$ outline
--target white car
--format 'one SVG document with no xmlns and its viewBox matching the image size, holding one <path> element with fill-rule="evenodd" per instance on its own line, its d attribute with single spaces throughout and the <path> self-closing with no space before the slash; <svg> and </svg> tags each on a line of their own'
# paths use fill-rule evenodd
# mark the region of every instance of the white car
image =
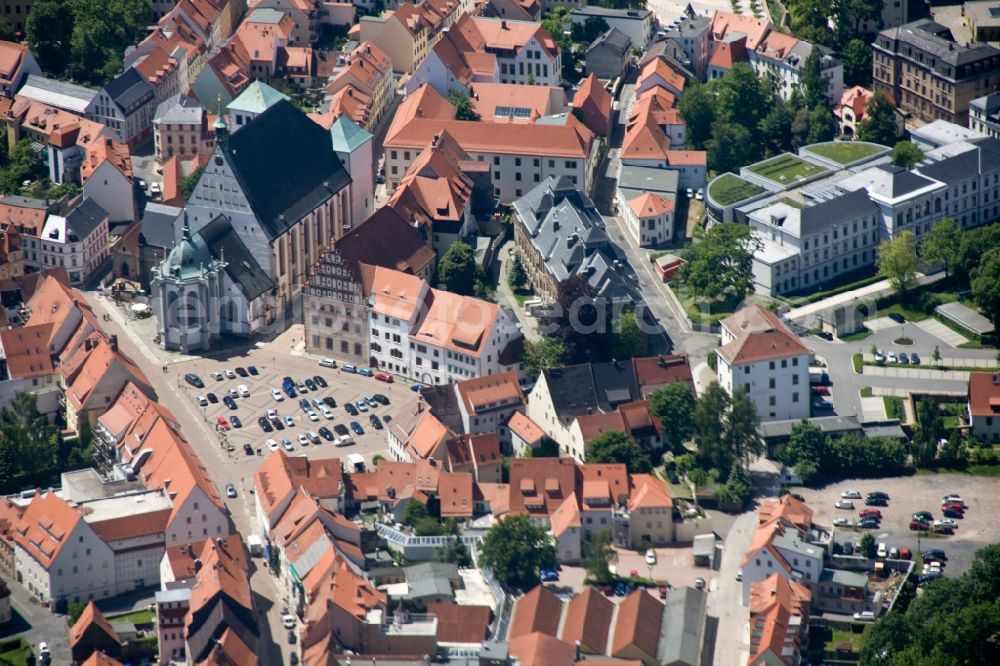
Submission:
<svg viewBox="0 0 1000 666">
<path fill-rule="evenodd" d="M 320 409 L 322 414 L 326 419 L 330 420 L 334 418 L 334 414 L 329 408 L 324 405 Z"/>
<path fill-rule="evenodd" d="M 956 503 L 961 504 L 964 506 L 964 502 L 961 496 L 957 495 L 948 495 L 942 498 L 942 504 L 952 503 Z"/>
<path fill-rule="evenodd" d="M 162 193 L 162 189 L 159 183 L 154 182 L 150 186 L 149 190 L 151 195 L 155 197 L 156 196 L 160 196 Z"/>
<path fill-rule="evenodd" d="M 315 422 L 319 420 L 319 416 L 315 411 L 311 410 L 307 411 L 307 415 L 310 421 Z"/>
<path fill-rule="evenodd" d="M 297 438 L 300 446 L 307 446 L 310 444 L 310 440 L 308 436 L 304 433 L 300 433 Z"/>
<path fill-rule="evenodd" d="M 223 374 L 218 371 L 214 371 L 210 373 L 211 377 L 216 380 L 219 381 L 223 379 Z"/>
<path fill-rule="evenodd" d="M 312 443 L 320 443 L 320 437 L 317 432 L 311 431 L 307 431 L 306 435 Z"/>
<path fill-rule="evenodd" d="M 926 575 L 930 573 L 939 574 L 943 573 L 939 562 L 933 562 L 931 563 L 924 563 L 922 570 L 922 574 Z"/>
<path fill-rule="evenodd" d="M 853 614 L 854 620 L 860 622 L 875 622 L 876 618 L 874 612 L 870 611 L 861 611 Z"/>
<path fill-rule="evenodd" d="M 233 370 L 229 369 L 225 369 L 224 373 L 227 379 L 235 379 L 236 377 L 235 373 Z"/>
<path fill-rule="evenodd" d="M 345 446 L 353 444 L 354 442 L 353 438 L 349 435 L 341 435 L 337 441 L 335 446 Z"/>
<path fill-rule="evenodd" d="M 841 492 L 840 497 L 843 499 L 861 499 L 862 497 L 861 493 L 857 490 L 849 490 Z"/>
<path fill-rule="evenodd" d="M 280 402 L 284 400 L 284 394 L 280 390 L 271 388 L 271 394 L 274 400 Z"/>
<path fill-rule="evenodd" d="M 241 397 L 250 397 L 250 392 L 247 386 L 242 384 L 237 387 L 237 391 Z"/>
<path fill-rule="evenodd" d="M 269 421 L 273 421 L 278 419 L 278 415 L 276 409 L 267 409 L 266 416 Z"/>
<path fill-rule="evenodd" d="M 645 554 L 645 558 L 646 564 L 651 566 L 656 564 L 657 560 L 656 553 L 654 549 L 648 549 Z"/>
<path fill-rule="evenodd" d="M 364 412 L 368 412 L 368 405 L 364 399 L 360 399 L 356 401 L 355 406 L 359 411 Z"/>
<path fill-rule="evenodd" d="M 282 447 L 289 452 L 295 451 L 291 441 L 287 438 L 283 438 L 281 442 Z"/>
<path fill-rule="evenodd" d="M 888 548 L 886 542 L 879 542 L 877 550 L 877 557 L 884 560 L 888 555 Z"/>
<path fill-rule="evenodd" d="M 296 625 L 296 621 L 294 616 L 290 614 L 283 614 L 281 617 L 283 627 L 287 629 L 293 629 Z"/>
<path fill-rule="evenodd" d="M 836 501 L 835 508 L 840 509 L 852 510 L 855 508 L 853 501 L 844 499 Z"/>
<path fill-rule="evenodd" d="M 933 524 L 935 527 L 942 526 L 946 526 L 954 528 L 958 528 L 958 523 L 954 519 L 946 518 L 942 518 L 944 519 L 935 520 Z"/>
<path fill-rule="evenodd" d="M 279 446 L 278 442 L 274 439 L 266 439 L 266 445 L 269 450 L 273 452 L 278 450 Z"/>
<path fill-rule="evenodd" d="M 332 359 L 328 358 L 323 358 L 319 363 L 320 366 L 328 368 L 336 368 L 337 366 L 336 361 Z"/>
<path fill-rule="evenodd" d="M 896 363 L 898 362 L 898 358 L 895 352 L 890 351 L 887 355 L 887 362 L 892 363 Z"/>
<path fill-rule="evenodd" d="M 194 399 L 196 403 L 200 406 L 207 406 L 208 402 L 206 397 L 202 395 L 197 395 Z"/>
<path fill-rule="evenodd" d="M 852 523 L 851 519 L 845 518 L 835 518 L 833 521 L 833 525 L 839 527 L 851 527 L 853 523 Z"/>
<path fill-rule="evenodd" d="M 236 389 L 229 389 L 227 393 L 227 395 L 231 398 L 235 400 L 239 397 L 239 395 Z"/>
<path fill-rule="evenodd" d="M 702 188 L 699 188 L 696 193 L 696 200 L 700 201 L 704 200 L 704 193 Z"/>
</svg>

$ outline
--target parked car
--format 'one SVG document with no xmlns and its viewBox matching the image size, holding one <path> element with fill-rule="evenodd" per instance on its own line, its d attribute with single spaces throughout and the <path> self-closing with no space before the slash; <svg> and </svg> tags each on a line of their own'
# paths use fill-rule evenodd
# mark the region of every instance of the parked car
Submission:
<svg viewBox="0 0 1000 666">
<path fill-rule="evenodd" d="M 861 611 L 853 613 L 854 620 L 860 622 L 875 622 L 876 618 L 874 612 L 870 611 Z"/>
<path fill-rule="evenodd" d="M 954 535 L 954 528 L 948 525 L 937 525 L 933 527 L 933 532 L 937 534 L 944 535 Z"/>
<path fill-rule="evenodd" d="M 320 443 L 321 439 L 318 433 L 314 431 L 310 430 L 305 433 L 310 442 L 314 443 Z"/>
<path fill-rule="evenodd" d="M 311 422 L 315 422 L 319 421 L 319 416 L 315 411 L 311 410 L 310 410 L 305 413 Z"/>
<path fill-rule="evenodd" d="M 909 524 L 909 529 L 912 531 L 928 531 L 930 528 L 930 524 L 928 521 L 918 520 L 911 520 Z"/>
<path fill-rule="evenodd" d="M 309 400 L 303 398 L 299 400 L 299 405 L 303 411 L 309 411 L 312 405 Z"/>
<path fill-rule="evenodd" d="M 386 383 L 393 383 L 394 379 L 391 374 L 385 373 L 376 373 L 374 376 L 375 379 Z"/>
<path fill-rule="evenodd" d="M 209 403 L 213 404 L 217 404 L 219 400 L 216 394 L 210 392 L 206 394 L 206 398 L 208 402 Z"/>
<path fill-rule="evenodd" d="M 948 560 L 947 554 L 943 550 L 939 549 L 929 549 L 922 552 L 922 558 L 925 560 L 933 560 L 945 562 Z"/>
<path fill-rule="evenodd" d="M 241 384 L 236 389 L 239 396 L 245 398 L 250 396 L 249 388 L 245 385 Z"/>
<path fill-rule="evenodd" d="M 277 389 L 271 389 L 271 393 L 272 397 L 275 401 L 280 402 L 284 400 L 284 394 Z"/>
<path fill-rule="evenodd" d="M 272 452 L 278 450 L 279 446 L 278 442 L 275 440 L 270 438 L 266 440 L 266 445 L 268 449 Z"/>
<path fill-rule="evenodd" d="M 964 514 L 962 511 L 951 508 L 945 508 L 942 513 L 945 518 L 950 519 L 960 519 L 964 518 Z"/>
<path fill-rule="evenodd" d="M 234 415 L 230 417 L 230 422 L 233 428 L 242 428 L 242 423 L 238 416 Z"/>
<path fill-rule="evenodd" d="M 204 388 L 204 383 L 199 376 L 193 373 L 186 373 L 184 377 L 185 381 L 192 386 L 199 389 Z"/>
<path fill-rule="evenodd" d="M 335 444 L 337 446 L 346 446 L 354 443 L 353 438 L 349 434 L 345 434 L 340 436 L 338 440 Z"/>
<path fill-rule="evenodd" d="M 386 396 L 382 394 L 377 393 L 372 396 L 379 404 L 385 405 L 390 405 L 390 399 Z"/>
<path fill-rule="evenodd" d="M 829 396 L 829 388 L 824 385 L 816 385 L 811 388 L 812 392 L 817 395 L 824 396 Z"/>
<path fill-rule="evenodd" d="M 885 362 L 886 358 L 884 352 L 880 349 L 876 349 L 874 354 L 874 358 L 875 362 L 881 364 Z"/>
<path fill-rule="evenodd" d="M 948 518 L 945 518 L 934 521 L 934 527 L 942 526 L 946 526 L 955 528 L 959 525 L 954 519 Z"/>
<path fill-rule="evenodd" d="M 333 434 L 327 427 L 323 426 L 318 429 L 318 434 L 328 441 L 332 441 L 334 438 Z"/>
<path fill-rule="evenodd" d="M 877 557 L 883 559 L 887 557 L 888 553 L 888 548 L 886 542 L 879 542 L 877 548 Z"/>
<path fill-rule="evenodd" d="M 264 432 L 272 432 L 273 428 L 270 421 L 263 417 L 258 417 L 258 423 L 261 428 Z"/>
<path fill-rule="evenodd" d="M 316 374 L 312 379 L 314 383 L 318 386 L 322 388 L 327 388 L 328 384 L 324 378 Z"/>
<path fill-rule="evenodd" d="M 699 188 L 697 191 L 695 196 L 696 200 L 700 201 L 704 200 L 704 192 L 702 188 Z"/>
<path fill-rule="evenodd" d="M 236 410 L 237 406 L 236 402 L 228 395 L 223 398 L 223 404 L 231 410 Z"/>
<path fill-rule="evenodd" d="M 414 392 L 420 392 L 424 387 L 422 384 L 418 383 L 411 385 L 410 390 Z"/>
<path fill-rule="evenodd" d="M 235 379 L 236 375 L 234 371 L 228 368 L 224 370 L 224 374 L 227 379 Z"/>
<path fill-rule="evenodd" d="M 377 415 L 371 415 L 369 418 L 370 422 L 374 429 L 379 430 L 383 429 L 383 425 L 381 421 Z"/>
<path fill-rule="evenodd" d="M 232 498 L 237 497 L 237 493 L 234 484 L 228 483 L 226 486 L 226 493 L 227 497 Z"/>
<path fill-rule="evenodd" d="M 898 363 L 898 358 L 895 352 L 890 351 L 886 356 L 887 362 L 892 363 Z"/>
<path fill-rule="evenodd" d="M 224 416 L 220 416 L 217 418 L 216 425 L 217 429 L 221 429 L 224 431 L 229 431 L 231 427 L 227 420 Z"/>
<path fill-rule="evenodd" d="M 646 564 L 651 566 L 656 564 L 657 560 L 656 551 L 651 548 L 646 550 L 645 556 L 645 560 Z"/>
<path fill-rule="evenodd" d="M 696 577 L 695 582 L 695 589 L 701 590 L 705 588 L 706 584 L 704 578 L 700 577 Z"/>
<path fill-rule="evenodd" d="M 335 433 L 340 436 L 349 435 L 349 430 L 345 425 L 341 424 L 337 424 L 332 427 Z"/>
<path fill-rule="evenodd" d="M 869 518 L 864 518 L 857 521 L 856 526 L 860 528 L 867 529 L 877 529 L 880 527 L 880 523 L 877 519 Z"/>
<path fill-rule="evenodd" d="M 888 494 L 882 491 L 874 491 L 867 493 L 866 497 L 871 498 L 879 498 L 884 499 L 888 501 L 891 498 Z"/>
<path fill-rule="evenodd" d="M 323 398 L 323 402 L 327 407 L 332 408 L 336 408 L 337 404 L 335 399 L 329 396 Z"/>
<path fill-rule="evenodd" d="M 282 447 L 287 451 L 291 453 L 294 449 L 292 442 L 287 438 L 282 438 L 281 443 Z"/>
<path fill-rule="evenodd" d="M 906 322 L 904 316 L 895 312 L 891 312 L 886 316 L 893 321 L 899 324 L 902 324 Z"/>
<path fill-rule="evenodd" d="M 817 398 L 812 401 L 812 405 L 814 410 L 823 411 L 833 410 L 834 406 L 832 402 L 821 398 Z"/>
<path fill-rule="evenodd" d="M 305 386 L 311 391 L 317 391 L 318 387 L 316 383 L 310 378 L 304 380 Z"/>
<path fill-rule="evenodd" d="M 368 377 L 372 377 L 374 373 L 373 372 L 372 370 L 366 368 L 362 368 L 358 370 L 358 374 Z"/>
<path fill-rule="evenodd" d="M 933 514 L 928 511 L 918 511 L 911 515 L 914 521 L 929 522 L 933 520 Z"/>
<path fill-rule="evenodd" d="M 906 547 L 902 547 L 899 551 L 899 559 L 906 560 L 912 560 L 912 552 L 910 548 Z"/>
<path fill-rule="evenodd" d="M 355 403 L 355 407 L 361 412 L 368 412 L 368 407 L 367 402 L 363 399 L 358 399 Z"/>
<path fill-rule="evenodd" d="M 942 505 L 956 503 L 960 505 L 965 506 L 964 501 L 960 495 L 954 494 L 946 495 L 942 500 Z"/>
<path fill-rule="evenodd" d="M 319 408 L 320 412 L 326 419 L 331 420 L 334 418 L 334 413 L 330 410 L 331 409 L 324 404 Z"/>
<path fill-rule="evenodd" d="M 300 433 L 297 438 L 297 440 L 300 446 L 307 446 L 310 444 L 310 440 L 308 436 L 304 433 Z"/>
<path fill-rule="evenodd" d="M 555 581 L 559 578 L 558 572 L 554 569 L 542 569 L 540 572 L 539 577 L 542 582 L 546 582 Z"/>
<path fill-rule="evenodd" d="M 833 525 L 839 527 L 849 527 L 853 525 L 851 519 L 842 517 L 840 518 L 835 518 L 833 521 Z"/>
<path fill-rule="evenodd" d="M 363 435 L 364 431 L 361 425 L 356 421 L 352 421 L 350 425 L 352 430 L 358 435 Z"/>
<path fill-rule="evenodd" d="M 297 397 L 297 394 L 294 386 L 288 386 L 283 389 L 285 393 L 289 398 L 293 399 Z"/>
<path fill-rule="evenodd" d="M 840 493 L 840 497 L 843 499 L 861 499 L 862 497 L 860 491 L 856 490 L 847 490 Z"/>
<path fill-rule="evenodd" d="M 342 372 L 352 374 L 357 374 L 357 369 L 355 365 L 349 364 L 345 364 L 339 367 Z"/>
<path fill-rule="evenodd" d="M 258 376 L 259 372 L 256 366 L 251 365 L 247 367 L 247 370 L 250 376 Z"/>
<path fill-rule="evenodd" d="M 245 454 L 250 456 L 254 455 L 254 450 L 251 444 L 247 443 L 243 443 L 243 449 L 245 453 Z"/>
<path fill-rule="evenodd" d="M 881 511 L 877 509 L 864 509 L 859 511 L 859 517 L 874 517 L 880 520 L 883 518 Z"/>
<path fill-rule="evenodd" d="M 214 371 L 210 373 L 210 376 L 217 381 L 221 381 L 224 377 L 222 373 L 218 371 Z"/>
<path fill-rule="evenodd" d="M 842 546 L 842 550 L 843 554 L 848 555 L 852 555 L 854 552 L 854 545 L 850 542 L 844 542 Z"/>
<path fill-rule="evenodd" d="M 883 507 L 888 506 L 888 502 L 886 499 L 879 497 L 870 497 L 865 500 L 865 504 L 868 506 L 881 506 Z"/>
<path fill-rule="evenodd" d="M 840 509 L 852 510 L 855 508 L 853 501 L 844 499 L 836 501 L 835 508 Z"/>
<path fill-rule="evenodd" d="M 335 360 L 329 358 L 325 358 L 320 360 L 319 365 L 323 367 L 334 369 L 337 368 L 337 364 Z"/>
<path fill-rule="evenodd" d="M 236 369 L 235 367 L 235 372 L 239 377 L 244 378 L 248 376 L 248 373 L 245 368 L 241 367 L 237 367 Z"/>
<path fill-rule="evenodd" d="M 344 404 L 345 411 L 351 416 L 357 416 L 359 412 L 357 408 L 352 403 L 348 402 Z"/>
<path fill-rule="evenodd" d="M 910 356 L 911 363 L 914 365 L 920 365 L 921 361 L 919 356 L 916 352 L 912 352 Z"/>
</svg>

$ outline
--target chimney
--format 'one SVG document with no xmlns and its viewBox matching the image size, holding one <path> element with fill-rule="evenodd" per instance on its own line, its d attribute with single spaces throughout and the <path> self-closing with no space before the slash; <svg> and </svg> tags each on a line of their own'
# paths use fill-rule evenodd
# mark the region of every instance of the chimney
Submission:
<svg viewBox="0 0 1000 666">
<path fill-rule="evenodd" d="M 195 573 L 197 573 L 201 570 L 202 566 L 202 563 L 199 557 L 194 560 L 194 569 Z"/>
<path fill-rule="evenodd" d="M 117 337 L 116 333 L 109 336 L 109 345 L 112 352 L 117 352 L 118 350 Z"/>
<path fill-rule="evenodd" d="M 504 30 L 509 30 L 506 20 L 502 20 L 501 23 L 501 29 Z"/>
</svg>

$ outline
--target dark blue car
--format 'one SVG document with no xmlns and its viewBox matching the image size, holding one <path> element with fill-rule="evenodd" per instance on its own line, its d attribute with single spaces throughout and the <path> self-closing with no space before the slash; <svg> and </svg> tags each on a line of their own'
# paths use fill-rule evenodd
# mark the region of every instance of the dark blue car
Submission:
<svg viewBox="0 0 1000 666">
<path fill-rule="evenodd" d="M 355 434 L 360 435 L 364 435 L 364 430 L 360 424 L 356 421 L 352 421 L 350 425 Z"/>
</svg>

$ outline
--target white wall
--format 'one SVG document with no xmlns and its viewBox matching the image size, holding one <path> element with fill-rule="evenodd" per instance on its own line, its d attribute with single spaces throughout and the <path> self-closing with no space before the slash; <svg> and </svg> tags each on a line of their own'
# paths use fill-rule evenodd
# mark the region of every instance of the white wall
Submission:
<svg viewBox="0 0 1000 666">
<path fill-rule="evenodd" d="M 216 506 L 199 487 L 194 487 L 179 507 L 175 507 L 173 520 L 168 524 L 166 534 L 166 546 L 170 546 L 197 541 L 202 541 L 207 538 L 229 536 L 229 523 L 225 511 Z"/>
<path fill-rule="evenodd" d="M 106 160 L 90 177 L 83 186 L 84 194 L 100 205 L 108 213 L 110 222 L 133 221 L 137 218 L 133 182 Z"/>
<path fill-rule="evenodd" d="M 810 395 L 808 366 L 809 358 L 807 354 L 731 367 L 723 355 L 718 354 L 718 377 L 720 385 L 732 394 L 737 386 L 746 387 L 757 408 L 758 417 L 761 422 L 805 418 L 810 417 Z"/>
<path fill-rule="evenodd" d="M 47 569 L 29 553 L 15 545 L 15 566 L 18 579 L 23 586 L 48 605 L 63 597 L 70 603 L 104 599 L 114 595 L 116 585 L 113 553 L 84 521 L 80 520 L 71 532 L 65 536 L 66 540 L 55 559 Z"/>
</svg>

